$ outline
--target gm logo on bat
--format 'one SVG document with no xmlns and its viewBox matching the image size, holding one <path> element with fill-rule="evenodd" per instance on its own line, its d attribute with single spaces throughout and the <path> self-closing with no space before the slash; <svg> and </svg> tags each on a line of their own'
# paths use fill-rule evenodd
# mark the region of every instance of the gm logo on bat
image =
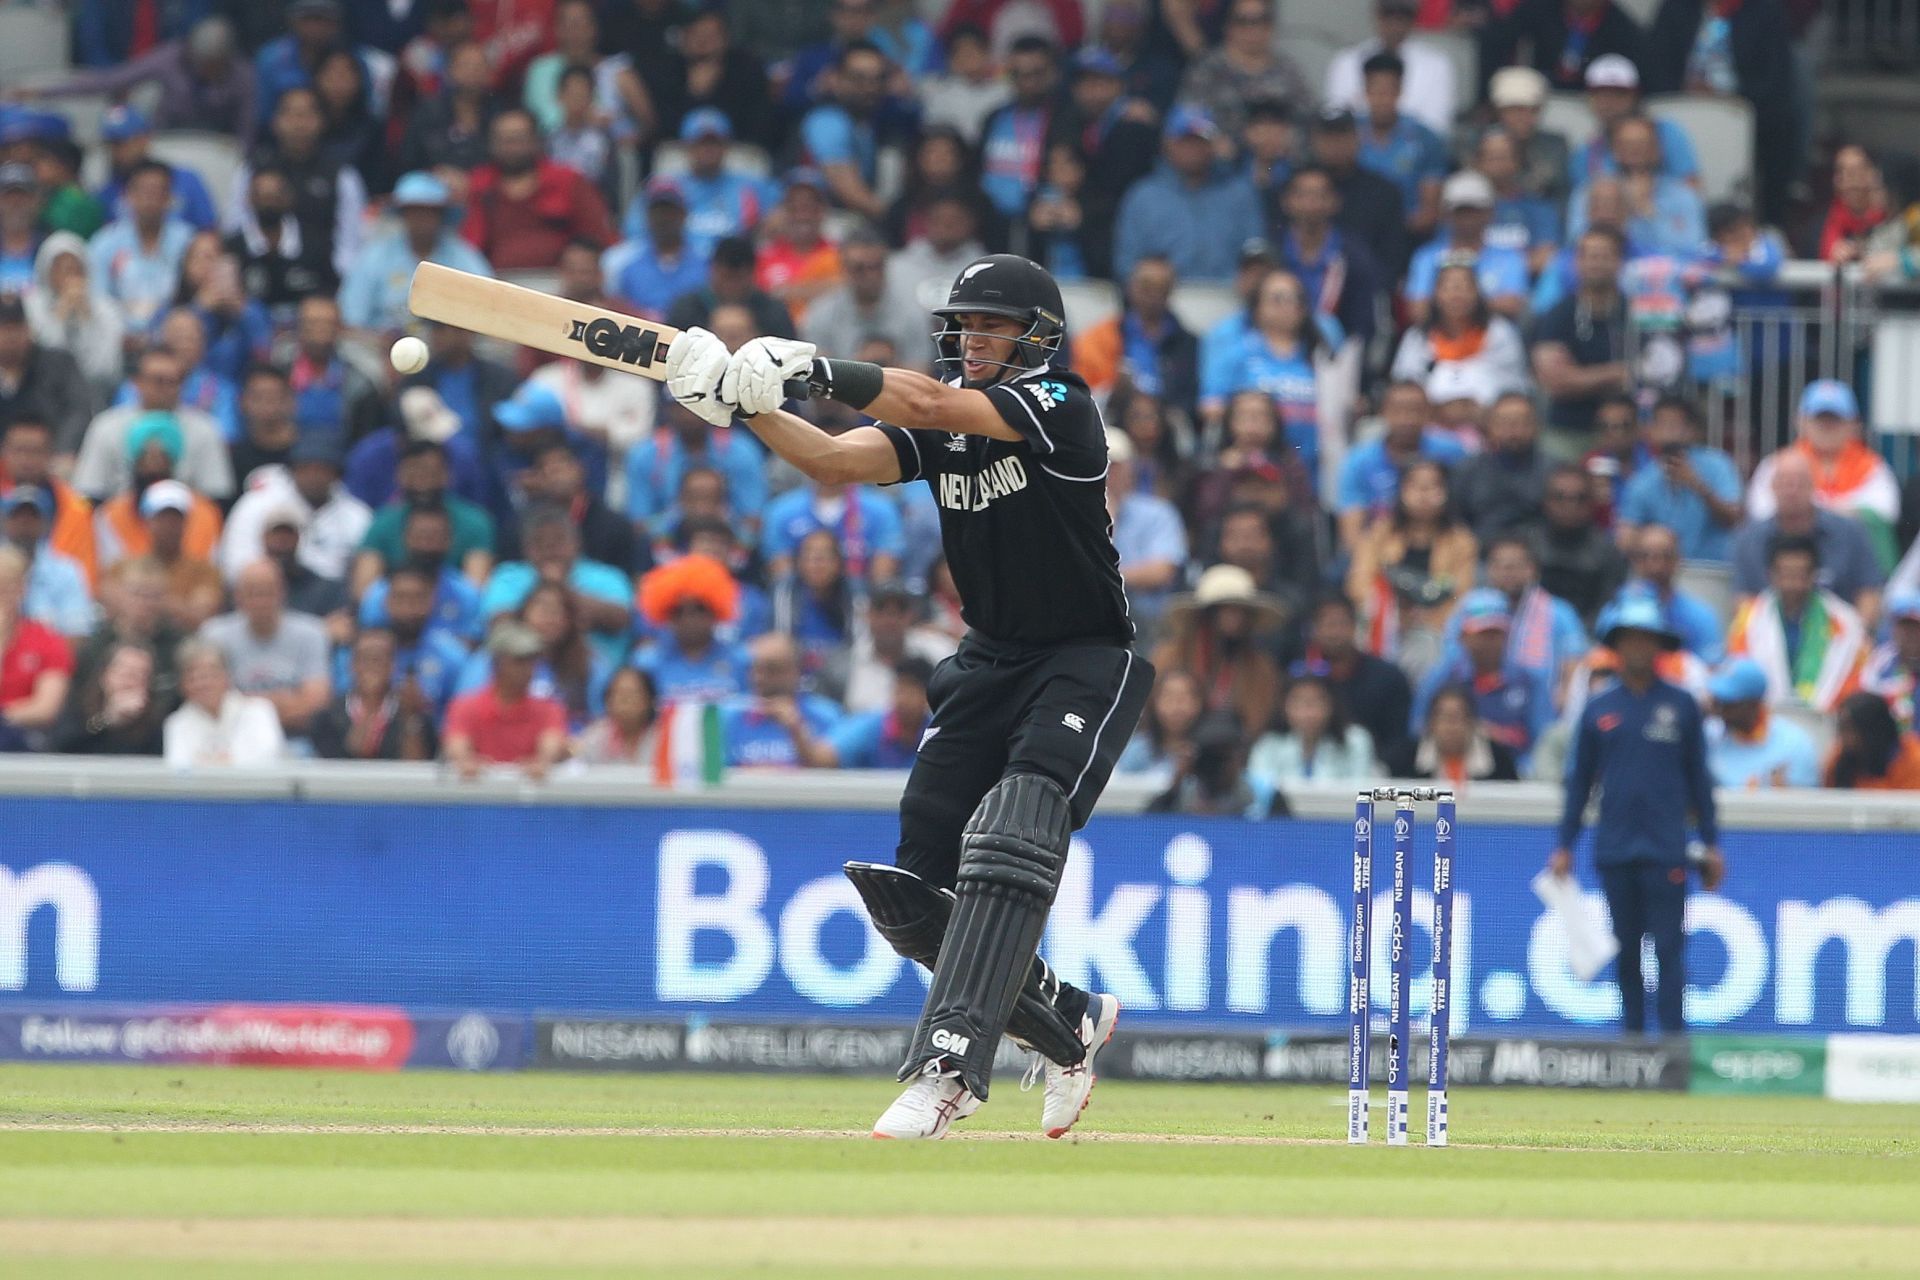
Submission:
<svg viewBox="0 0 1920 1280">
<path fill-rule="evenodd" d="M 569 339 L 582 345 L 593 355 L 616 360 L 624 364 L 645 366 L 652 363 L 657 355 L 665 355 L 657 331 L 633 325 L 624 325 L 604 317 L 589 321 L 573 320 Z"/>
</svg>

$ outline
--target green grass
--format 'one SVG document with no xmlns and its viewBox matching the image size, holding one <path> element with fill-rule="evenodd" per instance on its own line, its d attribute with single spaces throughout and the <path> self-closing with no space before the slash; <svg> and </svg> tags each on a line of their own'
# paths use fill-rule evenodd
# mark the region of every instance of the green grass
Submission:
<svg viewBox="0 0 1920 1280">
<path fill-rule="evenodd" d="M 1439 1274 L 1701 1276 L 1915 1275 L 1920 1261 L 1920 1112 L 1812 1100 L 1520 1091 L 1455 1091 L 1451 1151 L 1344 1146 L 1343 1090 L 1102 1083 L 1077 1143 L 993 1140 L 1031 1132 L 1039 1102 L 1007 1080 L 959 1141 L 920 1146 L 858 1139 L 893 1092 L 887 1081 L 745 1077 L 413 1074 L 378 1076 L 234 1069 L 0 1066 L 0 1276 L 444 1275 L 977 1276 L 988 1258 L 996 1275 L 1402 1275 L 1412 1267 Z"/>
</svg>

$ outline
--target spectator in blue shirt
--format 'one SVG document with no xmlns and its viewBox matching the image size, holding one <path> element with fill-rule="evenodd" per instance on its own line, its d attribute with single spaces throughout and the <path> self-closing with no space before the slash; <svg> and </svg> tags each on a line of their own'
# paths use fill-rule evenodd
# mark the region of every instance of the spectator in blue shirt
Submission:
<svg viewBox="0 0 1920 1280">
<path fill-rule="evenodd" d="M 886 96 L 888 65 L 885 55 L 872 42 L 862 39 L 843 45 L 831 77 L 833 99 L 811 109 L 800 122 L 799 135 L 806 165 L 821 172 L 836 204 L 877 222 L 886 216 L 886 203 L 876 191 L 879 138 L 878 114 Z"/>
<path fill-rule="evenodd" d="M 1285 179 L 1281 202 L 1287 223 L 1275 247 L 1280 265 L 1299 279 L 1330 344 L 1338 346 L 1351 339 L 1370 344 L 1375 332 L 1382 284 L 1381 271 L 1365 242 L 1336 225 L 1342 213 L 1341 197 L 1331 172 L 1317 164 L 1302 164 Z"/>
<path fill-rule="evenodd" d="M 1425 730 L 1429 705 L 1440 689 L 1456 685 L 1469 689 L 1486 737 L 1511 749 L 1524 772 L 1532 748 L 1554 721 L 1553 687 L 1547 679 L 1514 663 L 1507 654 L 1512 618 L 1505 597 L 1493 589 L 1483 588 L 1468 592 L 1457 607 L 1454 620 L 1459 629 L 1459 648 L 1428 671 L 1416 694 L 1408 732 L 1417 736 Z"/>
<path fill-rule="evenodd" d="M 465 641 L 474 633 L 456 630 L 444 624 L 443 603 L 438 597 L 448 592 L 450 583 L 459 584 L 454 590 L 464 593 L 477 619 L 477 592 L 450 570 L 440 569 L 438 580 L 424 567 L 401 565 L 372 585 L 363 599 L 358 622 L 363 631 L 385 626 L 394 636 L 394 682 L 397 687 L 413 680 L 437 719 L 443 715 L 456 690 L 469 655 Z M 334 687 L 341 692 L 348 691 L 350 668 L 345 650 L 336 652 Z"/>
<path fill-rule="evenodd" d="M 1764 669 L 1750 658 L 1738 658 L 1712 677 L 1707 688 L 1713 703 L 1714 718 L 1706 722 L 1707 755 L 1715 783 L 1722 788 L 1742 790 L 1820 786 L 1820 765 L 1814 743 L 1806 731 L 1785 717 L 1770 715 L 1767 709 L 1768 682 Z"/>
<path fill-rule="evenodd" d="M 1116 227 L 1114 269 L 1116 276 L 1126 279 L 1141 256 L 1156 255 L 1169 258 L 1181 280 L 1223 283 L 1233 278 L 1241 246 L 1264 235 L 1264 222 L 1257 195 L 1248 176 L 1217 165 L 1214 147 L 1220 132 L 1210 117 L 1196 107 L 1179 107 L 1170 114 L 1164 134 L 1162 164 L 1129 190 L 1121 202 Z"/>
<path fill-rule="evenodd" d="M 263 45 L 254 59 L 261 115 L 270 115 L 282 93 L 290 89 L 310 87 L 313 73 L 322 59 L 343 41 L 343 13 L 339 0 L 292 0 L 286 7 L 288 33 Z"/>
<path fill-rule="evenodd" d="M 774 582 L 770 595 L 772 629 L 791 637 L 799 651 L 803 676 L 809 689 L 827 667 L 850 650 L 860 623 L 861 586 L 850 579 L 834 533 L 825 529 L 815 529 L 800 540 L 793 555 L 791 570 Z"/>
<path fill-rule="evenodd" d="M 1702 715 L 1692 695 L 1659 679 L 1655 668 L 1660 652 L 1679 646 L 1652 601 L 1629 597 L 1604 622 L 1601 640 L 1620 657 L 1619 679 L 1587 702 L 1575 731 L 1557 847 L 1549 858 L 1548 871 L 1564 878 L 1572 873 L 1574 848 L 1595 783 L 1602 789 L 1593 852 L 1620 947 L 1616 962 L 1626 1033 L 1638 1036 L 1646 1031 L 1645 993 L 1641 967 L 1642 938 L 1651 935 L 1659 969 L 1658 1028 L 1667 1037 L 1686 1033 L 1683 998 L 1686 982 L 1684 915 L 1690 866 L 1690 833 L 1696 829 L 1704 847 L 1697 861 L 1703 889 L 1716 890 L 1725 875 Z"/>
<path fill-rule="evenodd" d="M 1007 72 L 1014 91 L 1013 101 L 991 113 L 983 124 L 981 139 L 981 187 L 1002 216 L 1012 221 L 1023 215 L 1041 179 L 1048 138 L 1053 131 L 1058 106 L 1059 72 L 1055 48 L 1046 38 L 1032 34 L 1016 40 L 1007 58 Z"/>
<path fill-rule="evenodd" d="M 906 770 L 912 767 L 930 718 L 927 690 L 934 666 L 923 658 L 907 655 L 894 666 L 891 699 L 888 709 L 847 716 L 829 735 L 838 768 Z"/>
<path fill-rule="evenodd" d="M 172 171 L 158 162 L 142 162 L 127 176 L 123 213 L 93 236 L 89 246 L 89 273 L 97 288 L 118 304 L 132 329 L 144 329 L 177 294 L 181 264 L 195 231 L 189 224 L 171 214 Z"/>
<path fill-rule="evenodd" d="M 239 393 L 233 382 L 222 373 L 209 367 L 206 360 L 206 327 L 200 315 L 192 308 L 178 307 L 166 313 L 155 329 L 156 344 L 172 353 L 186 372 L 181 386 L 180 405 L 200 410 L 213 420 L 228 444 L 239 440 L 243 434 Z M 113 403 L 117 406 L 133 406 L 139 402 L 138 389 L 129 381 L 122 384 Z M 245 475 L 237 473 L 236 480 L 245 481 Z"/>
<path fill-rule="evenodd" d="M 512 396 L 493 407 L 493 418 L 501 430 L 492 447 L 496 510 L 503 522 L 510 519 L 514 509 L 538 497 L 526 490 L 525 477 L 549 447 L 563 442 L 572 449 L 585 473 L 585 489 L 596 494 L 605 491 L 609 459 L 605 443 L 576 429 L 561 395 L 550 384 L 530 379 L 519 386 Z"/>
<path fill-rule="evenodd" d="M 800 541 L 815 530 L 824 529 L 837 534 L 849 576 L 860 582 L 888 581 L 898 577 L 904 546 L 899 510 L 893 503 L 869 487 L 808 481 L 767 504 L 761 547 L 771 578 L 786 574 Z"/>
<path fill-rule="evenodd" d="M 1718 663 L 1725 651 L 1726 623 L 1704 601 L 1679 589 L 1675 582 L 1682 559 L 1676 532 L 1660 524 L 1639 525 L 1625 540 L 1633 576 L 1622 590 L 1647 592 L 1660 602 L 1667 625 L 1682 640 L 1682 647 L 1710 665 Z"/>
<path fill-rule="evenodd" d="M 1611 149 L 1628 206 L 1625 233 L 1636 254 L 1661 254 L 1688 259 L 1706 254 L 1709 248 L 1705 207 L 1698 192 L 1685 181 L 1662 173 L 1659 135 L 1651 119 L 1633 115 L 1615 124 L 1611 134 Z M 1568 234 L 1576 238 L 1587 226 L 1588 194 L 1584 187 L 1571 198 Z"/>
<path fill-rule="evenodd" d="M 480 589 L 446 562 L 440 547 L 450 540 L 450 527 L 435 509 L 421 508 L 410 515 L 406 534 L 408 559 L 368 585 L 359 605 L 358 622 L 363 627 L 391 626 L 405 646 L 428 632 L 447 638 L 460 648 L 463 661 L 466 649 L 483 638 L 485 617 L 482 612 Z M 416 593 L 412 579 L 402 586 L 402 598 L 394 600 L 394 581 L 403 570 L 419 575 L 427 587 L 424 593 Z"/>
<path fill-rule="evenodd" d="M 1110 427 L 1106 433 L 1108 454 L 1107 503 L 1132 616 L 1145 634 L 1151 637 L 1188 561 L 1188 541 L 1180 513 L 1172 503 L 1152 493 L 1140 491 L 1135 484 L 1135 454 L 1131 440 L 1123 433 Z"/>
<path fill-rule="evenodd" d="M 1261 280 L 1248 311 L 1248 326 L 1236 343 L 1212 345 L 1202 379 L 1200 406 L 1205 424 L 1217 434 L 1232 396 L 1247 389 L 1264 392 L 1275 405 L 1285 443 L 1298 452 L 1310 476 L 1319 475 L 1320 419 L 1315 363 L 1323 338 L 1301 281 L 1289 272 L 1275 270 Z"/>
<path fill-rule="evenodd" d="M 1728 455 L 1701 443 L 1704 424 L 1698 407 L 1688 398 L 1669 394 L 1656 404 L 1646 435 L 1654 459 L 1626 481 L 1616 515 L 1616 527 L 1624 533 L 1639 525 L 1662 524 L 1676 533 L 1682 559 L 1726 563 L 1731 555 L 1733 532 L 1742 519 L 1743 489 L 1736 463 Z"/>
<path fill-rule="evenodd" d="M 674 176 L 686 204 L 687 214 L 684 236 L 694 252 L 705 262 L 718 242 L 727 237 L 752 235 L 768 211 L 778 202 L 777 192 L 762 178 L 727 168 L 726 163 L 734 131 L 726 115 L 715 107 L 700 107 L 688 113 L 678 135 L 687 152 L 688 171 Z M 643 193 L 630 203 L 621 230 L 628 241 L 641 242 L 647 238 L 650 195 Z"/>
<path fill-rule="evenodd" d="M 49 492 L 39 486 L 19 485 L 0 500 L 0 513 L 4 513 L 4 545 L 11 544 L 28 562 L 22 611 L 25 617 L 71 639 L 83 638 L 93 632 L 97 614 L 85 572 L 76 560 L 53 549 L 46 540 L 51 517 Z"/>
<path fill-rule="evenodd" d="M 528 511 L 521 520 L 524 561 L 502 563 L 493 570 L 482 596 L 482 615 L 490 621 L 499 614 L 517 610 L 539 582 L 558 582 L 570 587 L 580 607 L 583 629 L 589 632 L 596 651 L 611 664 L 624 659 L 631 627 L 632 587 L 626 574 L 618 568 L 582 558 L 578 531 L 566 510 L 543 506 Z"/>
<path fill-rule="evenodd" d="M 428 173 L 415 172 L 404 175 L 395 186 L 391 202 L 402 226 L 367 246 L 351 263 L 341 286 L 340 301 L 344 322 L 353 329 L 377 331 L 383 335 L 403 330 L 414 321 L 406 303 L 414 270 L 423 260 L 490 278 L 493 269 L 471 245 L 452 231 L 450 213 L 451 196 L 444 182 Z"/>
<path fill-rule="evenodd" d="M 1475 168 L 1490 181 L 1495 195 L 1492 221 L 1484 236 L 1488 245 L 1521 253 L 1526 258 L 1530 274 L 1538 274 L 1555 258 L 1562 242 L 1562 216 L 1556 204 L 1527 188 L 1520 147 L 1512 135 L 1497 126 L 1482 135 L 1475 151 Z"/>
<path fill-rule="evenodd" d="M 724 702 L 721 707 L 721 731 L 725 764 L 730 768 L 832 768 L 836 763 L 832 737 L 842 718 L 838 707 L 829 698 L 800 691 L 800 657 L 792 638 L 776 632 L 757 637 L 749 646 L 748 691 Z"/>
<path fill-rule="evenodd" d="M 691 470 L 708 469 L 719 473 L 725 480 L 725 513 L 749 541 L 756 541 L 767 499 L 766 457 L 747 431 L 736 428 L 715 428 L 672 400 L 663 402 L 658 427 L 629 451 L 627 459 L 627 514 L 643 537 L 651 539 L 671 534 L 676 520 L 676 507 L 684 478 Z"/>
<path fill-rule="evenodd" d="M 1495 192 L 1486 176 L 1469 170 L 1448 177 L 1441 198 L 1448 226 L 1441 236 L 1417 250 L 1410 264 L 1405 294 L 1416 323 L 1424 323 L 1429 312 L 1437 274 L 1442 266 L 1471 262 L 1481 295 L 1493 311 L 1513 319 L 1524 315 L 1527 306 L 1529 275 L 1526 257 L 1521 251 L 1490 244 L 1486 237 L 1494 215 Z"/>
<path fill-rule="evenodd" d="M 197 230 L 213 230 L 218 224 L 217 210 L 202 179 L 194 171 L 165 164 L 151 157 L 151 141 L 155 129 L 148 117 L 134 107 L 120 106 L 110 109 L 102 119 L 101 134 L 109 159 L 109 178 L 95 194 L 105 217 L 110 221 L 121 216 L 126 181 L 142 163 L 162 164 L 172 177 L 171 212 Z"/>
<path fill-rule="evenodd" d="M 681 701 L 720 701 L 746 688 L 747 656 L 743 646 L 720 635 L 720 628 L 739 619 L 740 587 L 722 563 L 705 555 L 688 554 L 647 574 L 639 587 L 638 602 L 646 623 L 655 631 L 655 638 L 636 650 L 631 664 L 651 675 L 662 703 Z"/>
<path fill-rule="evenodd" d="M 1381 52 L 1367 59 L 1362 66 L 1363 90 L 1368 110 L 1359 122 L 1360 164 L 1393 182 L 1401 192 L 1408 230 L 1417 242 L 1431 235 L 1439 220 L 1441 185 L 1452 165 L 1445 145 L 1428 127 L 1401 113 L 1398 106 L 1405 77 L 1404 63 L 1397 55 Z"/>
<path fill-rule="evenodd" d="M 708 256 L 688 241 L 685 233 L 688 216 L 687 201 L 677 178 L 656 175 L 645 187 L 647 234 L 643 242 L 624 242 L 608 251 L 603 269 L 611 294 L 647 317 L 662 318 L 674 301 L 701 288 L 707 278 Z"/>
<path fill-rule="evenodd" d="M 1352 447 L 1343 459 L 1335 499 L 1336 520 L 1341 547 L 1351 550 L 1371 520 L 1392 510 L 1397 496 L 1401 470 L 1416 460 L 1431 460 L 1451 467 L 1466 456 L 1460 442 L 1431 426 L 1432 408 L 1422 383 L 1402 380 L 1391 384 L 1382 394 L 1380 414 L 1385 428 L 1381 436 Z"/>
</svg>

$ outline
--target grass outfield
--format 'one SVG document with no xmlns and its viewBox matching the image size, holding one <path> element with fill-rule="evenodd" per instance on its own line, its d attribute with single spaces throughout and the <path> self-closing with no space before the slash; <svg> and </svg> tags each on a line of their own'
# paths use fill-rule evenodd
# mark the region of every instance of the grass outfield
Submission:
<svg viewBox="0 0 1920 1280">
<path fill-rule="evenodd" d="M 619 1275 L 840 1277 L 1365 1276 L 1911 1276 L 1920 1272 L 1920 1112 L 1811 1100 L 1519 1091 L 1453 1092 L 1453 1150 L 1347 1148 L 1343 1089 L 1102 1084 L 1075 1140 L 1047 1143 L 1032 1133 L 1039 1101 L 1010 1080 L 956 1141 L 927 1145 L 872 1143 L 861 1135 L 893 1094 L 886 1081 L 749 1077 L 410 1074 L 379 1076 L 240 1069 L 0 1066 L 0 1276 L 446 1276 Z"/>
</svg>

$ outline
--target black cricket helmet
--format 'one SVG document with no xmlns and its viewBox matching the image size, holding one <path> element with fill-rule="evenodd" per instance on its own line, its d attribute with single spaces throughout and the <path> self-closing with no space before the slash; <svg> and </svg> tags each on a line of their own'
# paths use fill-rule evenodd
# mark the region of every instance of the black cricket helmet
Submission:
<svg viewBox="0 0 1920 1280">
<path fill-rule="evenodd" d="M 980 257 L 961 271 L 950 290 L 947 302 L 931 312 L 944 322 L 933 334 L 942 376 L 961 376 L 963 367 L 962 343 L 971 331 L 961 325 L 960 316 L 982 314 L 1011 318 L 1027 325 L 1025 331 L 1014 340 L 1011 362 L 991 362 L 1016 375 L 1050 363 L 1061 351 L 1065 338 L 1064 308 L 1059 285 L 1040 264 L 1019 255 L 1001 253 Z"/>
</svg>

